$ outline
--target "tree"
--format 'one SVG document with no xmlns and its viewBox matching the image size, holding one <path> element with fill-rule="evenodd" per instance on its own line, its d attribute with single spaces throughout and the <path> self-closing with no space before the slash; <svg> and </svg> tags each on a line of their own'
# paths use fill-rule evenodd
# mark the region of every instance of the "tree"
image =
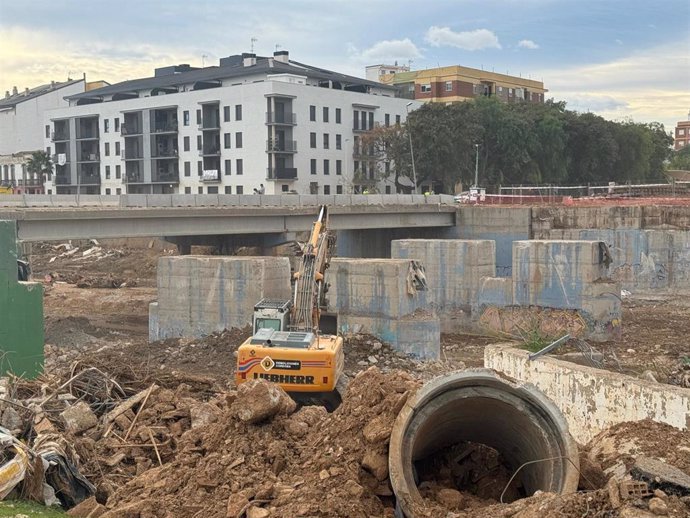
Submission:
<svg viewBox="0 0 690 518">
<path fill-rule="evenodd" d="M 51 178 L 53 170 L 53 165 L 49 154 L 44 151 L 36 151 L 31 154 L 31 156 L 27 162 L 27 171 L 38 178 L 43 182 Z"/>
<path fill-rule="evenodd" d="M 411 187 L 413 175 L 408 133 L 406 127 L 397 124 L 389 127 L 381 126 L 375 127 L 360 137 L 359 144 L 359 149 L 355 149 L 355 154 L 363 154 L 376 164 L 376 181 L 388 179 L 392 174 L 397 193 L 398 192 L 412 193 Z M 362 172 L 355 172 L 355 179 L 363 177 Z M 409 182 L 402 182 L 403 177 L 409 178 Z M 387 162 L 389 171 L 385 171 Z"/>
<path fill-rule="evenodd" d="M 683 170 L 690 171 L 690 146 L 685 146 L 676 151 L 673 151 L 670 160 L 669 164 L 668 169 L 677 170 Z"/>
</svg>

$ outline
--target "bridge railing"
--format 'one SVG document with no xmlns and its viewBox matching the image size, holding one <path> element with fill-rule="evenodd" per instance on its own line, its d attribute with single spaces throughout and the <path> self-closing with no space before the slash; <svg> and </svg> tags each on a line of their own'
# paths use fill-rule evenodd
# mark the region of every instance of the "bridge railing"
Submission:
<svg viewBox="0 0 690 518">
<path fill-rule="evenodd" d="M 266 195 L 194 194 L 144 194 L 110 195 L 30 195 L 0 195 L 0 208 L 39 208 L 43 207 L 62 208 L 74 208 L 78 207 L 93 208 L 97 207 L 108 208 L 169 208 L 192 207 L 309 207 L 321 205 L 336 206 L 371 205 L 457 205 L 452 195 L 407 195 L 403 194 L 333 195 L 308 195 L 288 194 Z"/>
</svg>

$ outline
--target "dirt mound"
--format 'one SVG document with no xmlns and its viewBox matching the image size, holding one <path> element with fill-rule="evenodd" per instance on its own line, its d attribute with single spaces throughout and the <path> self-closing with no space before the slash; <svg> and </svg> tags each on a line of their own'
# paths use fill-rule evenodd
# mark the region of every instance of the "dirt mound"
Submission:
<svg viewBox="0 0 690 518">
<path fill-rule="evenodd" d="M 108 516 L 132 515 L 223 518 L 227 516 L 240 516 L 243 509 L 251 505 L 269 508 L 272 517 L 321 516 L 341 517 L 382 516 L 387 502 L 390 512 L 390 488 L 387 481 L 387 444 L 394 417 L 418 384 L 409 375 L 401 372 L 384 373 L 372 367 L 352 380 L 343 403 L 332 415 L 317 407 L 305 407 L 290 416 L 278 416 L 262 425 L 249 425 L 238 420 L 226 403 L 216 423 L 188 431 L 181 439 L 177 458 L 165 466 L 151 470 L 136 478 L 112 495 L 107 504 L 113 510 Z M 226 395 L 225 402 L 234 401 L 235 393 Z"/>
</svg>

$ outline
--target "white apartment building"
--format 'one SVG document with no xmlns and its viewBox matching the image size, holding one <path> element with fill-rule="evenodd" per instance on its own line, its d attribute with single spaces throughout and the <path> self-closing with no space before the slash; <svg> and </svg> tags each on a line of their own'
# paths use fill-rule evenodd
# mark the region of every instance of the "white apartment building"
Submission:
<svg viewBox="0 0 690 518">
<path fill-rule="evenodd" d="M 290 60 L 288 51 L 278 51 L 271 57 L 257 57 L 252 53 L 221 58 L 219 66 L 196 69 L 186 64 L 156 69 L 154 77 L 132 80 L 68 97 L 70 107 L 50 111 L 46 115 L 45 146 L 51 148 L 56 168 L 52 181 L 46 184 L 47 193 L 122 194 L 126 193 L 251 194 L 263 184 L 266 194 L 286 192 L 329 194 L 355 192 L 376 188 L 382 193 L 396 192 L 392 180 L 381 180 L 381 165 L 359 146 L 360 135 L 378 125 L 391 125 L 404 121 L 408 109 L 415 109 L 423 103 L 395 97 L 394 87 L 317 68 Z"/>
<path fill-rule="evenodd" d="M 84 92 L 86 83 L 84 79 L 61 82 L 53 82 L 31 89 L 27 88 L 20 92 L 15 86 L 10 94 L 8 90 L 0 101 L 0 184 L 13 187 L 17 192 L 40 193 L 43 188 L 43 180 L 33 176 L 26 171 L 25 165 L 32 152 L 39 151 L 46 148 L 45 139 L 51 135 L 44 133 L 44 113 L 49 110 L 70 105 L 64 97 Z"/>
</svg>

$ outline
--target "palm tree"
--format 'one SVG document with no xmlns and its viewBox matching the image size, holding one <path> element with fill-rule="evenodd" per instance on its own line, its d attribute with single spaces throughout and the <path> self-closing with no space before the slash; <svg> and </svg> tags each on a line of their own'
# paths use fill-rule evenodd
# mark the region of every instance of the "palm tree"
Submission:
<svg viewBox="0 0 690 518">
<path fill-rule="evenodd" d="M 31 175 L 36 177 L 42 182 L 44 182 L 51 177 L 53 170 L 53 166 L 50 155 L 44 151 L 34 151 L 26 164 L 26 169 Z"/>
</svg>

